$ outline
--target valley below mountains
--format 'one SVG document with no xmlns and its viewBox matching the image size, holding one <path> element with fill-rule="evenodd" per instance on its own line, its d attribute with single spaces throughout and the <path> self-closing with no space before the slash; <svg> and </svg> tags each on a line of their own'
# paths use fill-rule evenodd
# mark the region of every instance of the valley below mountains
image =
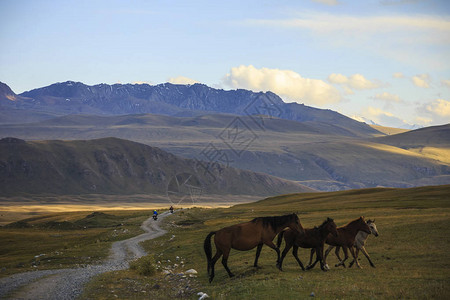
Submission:
<svg viewBox="0 0 450 300">
<path fill-rule="evenodd" d="M 244 90 L 230 91 L 216 90 L 203 85 L 105 85 L 87 86 L 81 83 L 65 82 L 17 95 L 10 91 L 0 96 L 1 119 L 0 132 L 2 154 L 0 158 L 0 173 L 3 192 L 14 193 L 18 191 L 64 193 L 68 189 L 72 193 L 129 193 L 152 192 L 163 193 L 171 176 L 182 173 L 194 173 L 204 185 L 208 180 L 201 174 L 198 164 L 213 166 L 211 170 L 223 180 L 207 186 L 213 194 L 231 194 L 272 195 L 312 189 L 326 191 L 373 187 L 407 187 L 450 184 L 450 125 L 435 126 L 388 136 L 366 124 L 358 122 L 333 111 L 313 108 L 299 104 L 285 103 L 274 93 L 256 93 Z M 67 180 L 71 183 L 57 188 L 52 183 Z M 30 174 L 43 181 L 27 184 Z M 53 168 L 50 176 L 45 171 L 45 165 Z M 155 155 L 164 159 L 153 162 Z M 35 164 L 31 171 L 25 166 Z"/>
</svg>

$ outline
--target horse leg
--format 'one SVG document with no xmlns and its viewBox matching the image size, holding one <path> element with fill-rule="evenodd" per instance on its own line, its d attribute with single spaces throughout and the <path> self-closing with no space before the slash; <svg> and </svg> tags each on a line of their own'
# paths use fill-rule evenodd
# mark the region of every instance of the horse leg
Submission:
<svg viewBox="0 0 450 300">
<path fill-rule="evenodd" d="M 276 262 L 277 267 L 281 270 L 280 259 L 280 251 L 278 247 L 274 244 L 273 243 L 273 242 L 269 240 L 270 241 L 265 241 L 264 244 L 265 244 L 276 251 L 277 253 L 277 264 Z"/>
<path fill-rule="evenodd" d="M 369 262 L 371 266 L 371 267 L 375 268 L 375 266 L 371 260 L 369 255 L 366 250 L 364 246 L 361 248 L 361 252 L 365 255 Z"/>
<path fill-rule="evenodd" d="M 321 269 L 323 271 L 327 271 L 329 270 L 325 267 L 324 260 L 324 255 L 323 253 L 324 247 L 323 245 L 318 247 L 317 246 L 316 251 L 317 255 L 319 258 Z"/>
<path fill-rule="evenodd" d="M 298 250 L 299 246 L 298 248 L 295 244 L 293 247 L 293 249 L 292 253 L 294 257 L 304 272 L 305 270 L 305 268 L 298 256 Z M 282 262 L 283 257 L 283 255 L 281 260 Z M 284 255 L 284 252 L 283 253 Z"/>
<path fill-rule="evenodd" d="M 353 247 L 350 247 L 349 249 L 353 257 L 357 267 L 361 269 L 362 268 L 357 259 L 357 255 L 356 257 Z"/>
<path fill-rule="evenodd" d="M 211 263 L 208 269 L 209 281 L 211 283 L 215 275 L 214 268 L 215 264 L 222 254 L 222 251 L 218 249 L 214 257 L 212 258 Z"/>
<path fill-rule="evenodd" d="M 229 255 L 230 249 L 226 249 L 223 253 L 222 263 L 230 278 L 235 276 L 234 275 L 230 270 L 227 264 L 228 259 Z"/>
<path fill-rule="evenodd" d="M 316 252 L 316 261 L 315 259 L 314 263 L 311 264 L 306 267 L 306 270 L 311 270 L 316 265 L 319 260 L 320 255 L 318 254 L 316 249 L 314 248 L 313 248 Z"/>
<path fill-rule="evenodd" d="M 261 244 L 258 244 L 257 248 L 256 255 L 254 263 L 254 267 L 258 267 L 257 265 L 259 257 L 260 256 L 261 250 L 263 246 L 262 242 Z"/>
<path fill-rule="evenodd" d="M 335 254 L 339 261 L 343 261 L 342 260 L 340 257 L 339 252 L 340 254 L 340 248 L 342 247 L 338 246 L 337 246 L 335 250 Z"/>
<path fill-rule="evenodd" d="M 356 259 L 358 259 L 359 253 L 360 249 L 359 251 L 359 248 L 356 247 L 355 253 Z M 355 262 L 355 260 L 354 258 L 350 264 L 349 263 L 349 268 L 351 268 Z"/>
<path fill-rule="evenodd" d="M 335 267 L 344 266 L 344 268 L 346 267 L 345 264 L 345 262 L 348 258 L 348 248 L 344 246 L 342 247 L 344 254 L 344 259 L 337 264 L 336 263 Z"/>
<path fill-rule="evenodd" d="M 311 265 L 312 265 L 313 258 L 314 256 L 315 250 L 313 247 L 310 252 L 310 259 L 307 267 Z"/>
<path fill-rule="evenodd" d="M 328 270 L 330 269 L 326 261 L 328 255 L 334 247 L 335 246 L 331 246 L 331 244 L 326 251 L 325 251 L 323 259 L 324 264 L 325 268 L 329 269 Z"/>
<path fill-rule="evenodd" d="M 292 243 L 288 243 L 286 240 L 286 245 L 281 255 L 280 259 L 277 263 L 277 267 L 282 271 L 282 263 L 286 255 L 292 246 Z"/>
</svg>

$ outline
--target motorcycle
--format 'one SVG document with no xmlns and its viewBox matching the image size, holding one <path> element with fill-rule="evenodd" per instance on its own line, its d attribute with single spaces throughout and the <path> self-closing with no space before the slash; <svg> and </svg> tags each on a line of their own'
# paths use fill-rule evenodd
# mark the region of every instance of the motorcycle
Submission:
<svg viewBox="0 0 450 300">
<path fill-rule="evenodd" d="M 153 215 L 153 218 L 156 222 L 157 218 L 157 215 Z"/>
</svg>

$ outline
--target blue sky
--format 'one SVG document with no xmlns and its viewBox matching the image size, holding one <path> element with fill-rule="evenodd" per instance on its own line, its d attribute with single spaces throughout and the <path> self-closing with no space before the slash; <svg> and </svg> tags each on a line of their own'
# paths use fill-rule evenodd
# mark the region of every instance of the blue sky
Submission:
<svg viewBox="0 0 450 300">
<path fill-rule="evenodd" d="M 383 125 L 396 127 L 418 124 L 424 126 L 450 123 L 450 1 L 391 0 L 357 1 L 333 0 L 275 1 L 54 1 L 0 0 L 0 80 L 10 86 L 16 93 L 68 80 L 80 81 L 87 84 L 144 82 L 155 84 L 166 82 L 181 83 L 200 82 L 216 88 L 231 89 L 241 88 L 275 92 L 288 102 L 294 101 L 317 107 L 335 110 L 349 116 L 371 120 Z"/>
</svg>

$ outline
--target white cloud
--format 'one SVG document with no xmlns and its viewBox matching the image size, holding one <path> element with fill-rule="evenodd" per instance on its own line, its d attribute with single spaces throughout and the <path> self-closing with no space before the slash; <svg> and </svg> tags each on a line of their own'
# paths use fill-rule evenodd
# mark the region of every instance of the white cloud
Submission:
<svg viewBox="0 0 450 300">
<path fill-rule="evenodd" d="M 383 5 L 396 5 L 411 4 L 416 3 L 421 1 L 423 0 L 384 0 L 379 2 Z"/>
<path fill-rule="evenodd" d="M 187 77 L 181 76 L 177 76 L 179 77 L 172 77 L 167 80 L 169 83 L 176 84 L 181 84 L 183 85 L 188 84 L 192 84 L 199 83 L 199 82 L 193 79 Z"/>
<path fill-rule="evenodd" d="M 347 94 L 353 94 L 353 90 L 364 90 L 378 88 L 379 84 L 374 82 L 367 79 L 361 74 L 354 74 L 348 77 L 342 74 L 338 74 L 332 73 L 334 74 L 329 75 L 328 80 L 330 83 L 337 84 L 341 85 L 344 89 Z"/>
<path fill-rule="evenodd" d="M 421 125 L 424 126 L 429 126 L 430 124 L 433 120 L 431 118 L 423 117 L 416 117 L 415 120 L 416 123 Z"/>
<path fill-rule="evenodd" d="M 293 19 L 275 20 L 249 20 L 248 23 L 258 25 L 265 25 L 292 28 L 299 28 L 310 29 L 317 33 L 333 33 L 338 32 L 344 35 L 352 34 L 357 36 L 368 34 L 393 32 L 401 30 L 432 30 L 434 34 L 450 33 L 450 21 L 439 17 L 423 15 L 417 16 L 361 16 L 337 15 L 322 13 L 309 12 L 304 14 L 300 14 L 298 18 Z M 449 37 L 435 36 L 436 39 L 444 40 L 448 42 Z"/>
<path fill-rule="evenodd" d="M 415 86 L 425 88 L 429 88 L 430 86 L 429 84 L 431 80 L 430 76 L 427 74 L 420 74 L 422 75 L 417 75 L 412 77 L 412 81 Z"/>
<path fill-rule="evenodd" d="M 450 123 L 450 101 L 443 99 L 435 99 L 437 100 L 430 101 L 417 107 L 416 110 L 418 117 L 424 120 L 430 120 L 429 124 L 430 123 L 435 124 L 445 124 Z"/>
<path fill-rule="evenodd" d="M 313 0 L 311 1 L 315 2 L 328 5 L 332 6 L 337 5 L 340 3 L 336 0 Z"/>
<path fill-rule="evenodd" d="M 395 115 L 391 113 L 378 108 L 371 107 L 367 107 L 367 108 L 363 110 L 362 115 L 363 115 L 363 119 L 370 120 L 375 123 L 383 126 L 399 128 L 405 128 L 409 129 L 415 126 L 410 124 L 404 120 L 395 116 Z"/>
<path fill-rule="evenodd" d="M 341 96 L 337 89 L 324 81 L 316 79 L 305 78 L 293 71 L 276 69 L 262 68 L 258 69 L 251 65 L 248 66 L 242 65 L 238 67 L 233 67 L 223 80 L 224 84 L 231 87 L 249 89 L 255 91 L 271 91 L 287 99 L 287 100 L 322 106 L 326 104 L 340 102 Z"/>
<path fill-rule="evenodd" d="M 441 80 L 441 84 L 446 87 L 450 88 L 450 80 Z"/>
<path fill-rule="evenodd" d="M 401 72 L 397 72 L 393 74 L 393 77 L 396 78 L 404 78 L 405 77 L 403 73 Z"/>
<path fill-rule="evenodd" d="M 366 16 L 334 14 L 311 11 L 304 11 L 297 14 L 294 18 L 276 19 L 255 19 L 243 21 L 245 25 L 257 26 L 280 27 L 300 31 L 308 31 L 316 41 L 325 43 L 329 47 L 343 47 L 351 49 L 358 49 L 358 52 L 366 52 L 391 58 L 401 62 L 416 66 L 440 69 L 447 69 L 450 64 L 450 53 L 447 48 L 450 43 L 450 18 L 433 15 L 384 15 Z"/>
<path fill-rule="evenodd" d="M 384 92 L 380 94 L 376 94 L 373 98 L 373 99 L 387 102 L 388 103 L 401 103 L 402 101 L 402 99 L 397 95 L 386 92 Z"/>
<path fill-rule="evenodd" d="M 149 82 L 143 81 L 135 81 L 131 83 L 134 84 L 138 84 L 139 85 L 144 84 L 153 85 Z"/>
<path fill-rule="evenodd" d="M 441 117 L 448 117 L 450 122 L 450 101 L 447 101 L 443 99 L 438 99 L 426 105 L 426 110 L 431 113 Z"/>
</svg>

